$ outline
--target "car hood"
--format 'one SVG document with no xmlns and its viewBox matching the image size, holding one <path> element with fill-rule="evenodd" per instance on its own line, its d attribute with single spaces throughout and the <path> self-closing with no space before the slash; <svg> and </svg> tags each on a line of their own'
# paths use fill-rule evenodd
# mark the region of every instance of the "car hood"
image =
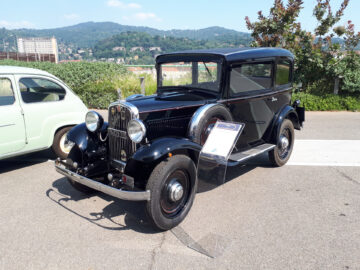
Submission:
<svg viewBox="0 0 360 270">
<path fill-rule="evenodd" d="M 183 92 L 170 92 L 143 97 L 137 98 L 132 100 L 128 100 L 128 102 L 136 106 L 140 113 L 145 113 L 155 111 L 167 110 L 178 109 L 186 107 L 198 107 L 211 102 L 215 102 L 217 98 L 210 94 L 198 92 L 190 92 L 192 91 Z"/>
</svg>

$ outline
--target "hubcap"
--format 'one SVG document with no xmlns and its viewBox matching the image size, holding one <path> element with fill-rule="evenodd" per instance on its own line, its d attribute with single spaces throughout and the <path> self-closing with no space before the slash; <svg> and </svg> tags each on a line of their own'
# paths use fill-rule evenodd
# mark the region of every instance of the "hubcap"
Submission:
<svg viewBox="0 0 360 270">
<path fill-rule="evenodd" d="M 170 200 L 174 202 L 179 201 L 182 197 L 184 193 L 184 191 L 183 187 L 178 181 L 174 180 L 169 184 L 169 196 Z"/>
<path fill-rule="evenodd" d="M 281 135 L 280 140 L 280 145 L 282 150 L 288 149 L 287 148 L 289 145 L 289 141 L 287 137 L 283 135 Z"/>
<path fill-rule="evenodd" d="M 61 137 L 60 142 L 60 147 L 61 151 L 67 154 L 69 154 L 71 149 L 73 145 L 70 145 L 70 144 L 66 142 L 66 137 L 67 133 L 66 133 Z"/>
<path fill-rule="evenodd" d="M 292 145 L 291 146 L 292 137 L 291 133 L 287 128 L 283 130 L 279 138 L 278 146 L 278 150 L 279 158 L 283 160 L 285 160 L 288 156 L 291 151 Z"/>
<path fill-rule="evenodd" d="M 165 215 L 169 218 L 173 218 L 177 216 L 181 213 L 185 206 L 189 198 L 190 193 L 191 189 L 190 179 L 186 171 L 179 169 L 170 174 L 165 182 L 161 192 L 161 196 L 160 201 L 161 209 L 164 215 Z"/>
</svg>

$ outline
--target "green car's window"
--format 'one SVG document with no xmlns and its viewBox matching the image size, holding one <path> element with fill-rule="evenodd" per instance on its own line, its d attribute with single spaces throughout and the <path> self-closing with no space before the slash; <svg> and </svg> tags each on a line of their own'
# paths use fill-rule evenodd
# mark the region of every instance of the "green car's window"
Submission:
<svg viewBox="0 0 360 270">
<path fill-rule="evenodd" d="M 291 82 L 290 71 L 291 67 L 291 63 L 288 61 L 281 61 L 277 64 L 276 81 L 276 86 L 285 85 L 290 83 Z"/>
<path fill-rule="evenodd" d="M 0 106 L 12 105 L 15 101 L 15 99 L 11 81 L 9 79 L 5 78 L 0 78 Z"/>
<path fill-rule="evenodd" d="M 24 102 L 26 103 L 47 102 L 51 102 L 63 100 L 65 97 L 66 91 L 59 85 L 51 81 L 46 79 L 34 78 L 22 78 L 19 82 L 21 95 Z"/>
<path fill-rule="evenodd" d="M 272 85 L 272 63 L 271 62 L 267 63 L 256 63 L 244 64 L 238 67 L 232 69 L 230 76 L 230 92 L 231 96 L 236 96 L 241 94 L 259 90 L 270 89 Z"/>
</svg>

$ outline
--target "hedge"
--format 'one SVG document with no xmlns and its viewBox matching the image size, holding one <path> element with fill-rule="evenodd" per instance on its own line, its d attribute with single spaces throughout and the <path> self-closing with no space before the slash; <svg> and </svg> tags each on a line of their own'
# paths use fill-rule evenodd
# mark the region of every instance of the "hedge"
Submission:
<svg viewBox="0 0 360 270">
<path fill-rule="evenodd" d="M 321 96 L 307 93 L 300 92 L 302 93 L 297 93 L 293 94 L 293 100 L 300 99 L 301 103 L 305 107 L 307 111 L 360 111 L 360 94 L 354 95 L 343 95 L 325 94 Z"/>
<path fill-rule="evenodd" d="M 6 65 L 27 67 L 34 68 L 46 71 L 54 75 L 64 81 L 83 101 L 89 108 L 107 108 L 109 104 L 118 98 L 117 89 L 122 88 L 123 98 L 124 98 L 132 94 L 140 93 L 140 83 L 139 76 L 132 73 L 128 72 L 125 66 L 111 63 L 95 62 L 97 63 L 83 62 L 73 62 L 57 64 L 48 62 L 23 62 L 11 60 L 4 60 L 0 61 L 0 65 Z M 155 92 L 156 88 L 156 81 L 150 75 L 145 75 L 146 94 L 151 94 Z"/>
<path fill-rule="evenodd" d="M 29 63 L 10 60 L 0 61 L 0 65 L 22 66 L 40 69 L 48 72 L 58 77 L 71 87 L 89 108 L 95 108 L 106 109 L 110 103 L 117 99 L 117 89 L 122 88 L 123 98 L 133 94 L 140 93 L 140 85 L 139 76 L 132 73 L 128 72 L 125 66 L 111 63 L 106 63 L 98 62 L 94 63 L 84 62 L 73 62 L 57 64 L 46 62 L 35 62 Z M 302 92 L 293 94 L 293 99 L 300 99 L 307 111 L 360 111 L 360 94 L 337 95 L 320 93 L 308 93 Z M 154 94 L 156 90 L 156 80 L 151 76 L 145 74 L 146 95 Z"/>
</svg>

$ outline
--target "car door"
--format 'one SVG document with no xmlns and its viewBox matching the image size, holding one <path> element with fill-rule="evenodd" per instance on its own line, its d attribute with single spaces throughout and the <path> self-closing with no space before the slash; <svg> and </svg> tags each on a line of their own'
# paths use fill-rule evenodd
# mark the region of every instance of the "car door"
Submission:
<svg viewBox="0 0 360 270">
<path fill-rule="evenodd" d="M 249 147 L 249 145 L 254 144 L 261 141 L 274 116 L 274 112 L 270 105 L 272 103 L 273 95 L 273 83 L 274 65 L 275 59 L 270 59 L 265 61 L 246 62 L 233 65 L 230 72 L 229 94 L 228 105 L 231 113 L 232 113 L 234 121 L 245 123 L 245 127 L 243 132 L 238 141 L 237 146 L 238 149 Z"/>
<path fill-rule="evenodd" d="M 53 139 L 55 129 L 61 124 L 59 117 L 65 110 L 63 105 L 66 94 L 66 90 L 60 84 L 49 78 L 43 76 L 17 75 L 15 78 L 18 84 L 22 107 L 25 114 L 25 118 L 27 137 L 30 148 L 40 150 L 49 147 L 49 141 Z"/>
<path fill-rule="evenodd" d="M 275 86 L 274 93 L 272 97 L 268 99 L 269 107 L 273 110 L 274 114 L 278 114 L 285 104 L 291 104 L 292 82 L 292 75 L 293 63 L 291 59 L 285 58 L 280 58 L 276 61 L 275 78 Z"/>
<path fill-rule="evenodd" d="M 13 76 L 6 76 L 0 75 L 0 157 L 9 154 L 21 151 L 25 147 L 26 143 L 26 134 L 23 113 L 19 100 L 15 86 Z"/>
</svg>

